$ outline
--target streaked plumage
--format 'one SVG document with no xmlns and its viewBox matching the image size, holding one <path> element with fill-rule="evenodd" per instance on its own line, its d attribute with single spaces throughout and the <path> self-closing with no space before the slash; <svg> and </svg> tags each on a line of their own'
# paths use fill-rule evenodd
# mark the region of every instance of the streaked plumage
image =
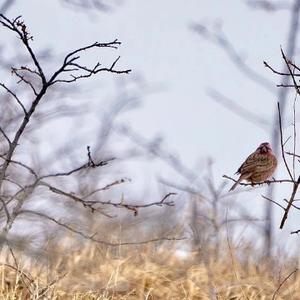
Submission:
<svg viewBox="0 0 300 300">
<path fill-rule="evenodd" d="M 269 143 L 262 143 L 256 150 L 256 151 L 249 155 L 245 162 L 241 165 L 236 174 L 241 174 L 237 182 L 231 187 L 230 191 L 235 189 L 238 184 L 243 180 L 253 183 L 261 182 L 267 180 L 274 172 L 276 168 L 277 164 L 277 160 L 275 156 L 272 151 L 271 147 Z"/>
</svg>

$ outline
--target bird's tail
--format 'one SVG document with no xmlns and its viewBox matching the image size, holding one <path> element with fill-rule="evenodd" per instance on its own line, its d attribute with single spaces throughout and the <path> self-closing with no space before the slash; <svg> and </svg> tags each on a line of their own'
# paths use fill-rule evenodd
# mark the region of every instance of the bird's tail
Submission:
<svg viewBox="0 0 300 300">
<path fill-rule="evenodd" d="M 240 177 L 234 184 L 230 189 L 229 191 L 233 191 L 243 179 L 241 175 Z"/>
</svg>

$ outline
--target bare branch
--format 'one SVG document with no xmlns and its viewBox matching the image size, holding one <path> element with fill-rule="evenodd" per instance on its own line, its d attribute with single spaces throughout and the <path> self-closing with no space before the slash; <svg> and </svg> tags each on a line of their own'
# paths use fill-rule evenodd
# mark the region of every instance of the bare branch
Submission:
<svg viewBox="0 0 300 300">
<path fill-rule="evenodd" d="M 49 189 L 61 194 L 64 192 L 49 185 L 41 180 L 53 177 L 68 176 L 78 171 L 92 167 L 94 168 L 106 165 L 111 159 L 104 161 L 97 162 L 92 161 L 91 156 L 88 162 L 77 168 L 66 172 L 60 172 L 53 174 L 49 174 L 39 177 L 35 171 L 30 167 L 20 162 L 13 160 L 16 149 L 22 136 L 38 106 L 51 85 L 56 81 L 63 80 L 57 77 L 65 72 L 74 72 L 81 71 L 83 74 L 71 75 L 73 80 L 88 77 L 103 71 L 120 74 L 130 72 L 130 70 L 114 70 L 119 58 L 115 59 L 110 68 L 102 67 L 97 63 L 94 68 L 90 68 L 80 65 L 78 62 L 81 53 L 92 48 L 112 48 L 116 49 L 121 43 L 116 40 L 110 43 L 95 43 L 75 50 L 66 55 L 62 66 L 56 72 L 55 71 L 47 82 L 46 75 L 45 77 L 42 67 L 30 45 L 32 38 L 20 16 L 12 20 L 9 19 L 0 12 L 0 25 L 17 34 L 30 57 L 30 60 L 34 67 L 28 66 L 23 66 L 19 68 L 12 68 L 12 72 L 23 82 L 27 84 L 32 90 L 35 96 L 27 111 L 18 96 L 3 84 L 0 85 L 18 102 L 24 113 L 24 116 L 17 128 L 11 141 L 1 127 L 0 131 L 9 143 L 8 151 L 7 149 L 5 156 L 1 156 L 4 161 L 0 167 L 0 191 L 4 182 L 10 180 L 7 176 L 7 169 L 12 163 L 27 169 L 35 178 L 34 182 L 23 187 L 18 185 L 20 189 L 6 201 L 0 197 L 3 204 L 1 209 L 7 210 L 7 205 L 16 198 L 16 204 L 12 210 L 9 218 L 7 215 L 7 222 L 2 231 L 5 238 L 14 221 L 19 214 L 24 202 L 38 185 L 48 186 Z M 33 77 L 32 75 L 40 77 L 41 84 L 36 87 L 27 76 Z M 86 204 L 71 194 L 65 193 L 71 198 L 80 202 L 94 211 L 93 205 Z M 168 201 L 163 201 L 165 205 Z M 24 194 L 23 198 L 19 197 Z M 15 183 L 15 181 L 10 182 Z"/>
<path fill-rule="evenodd" d="M 96 211 L 101 213 L 104 214 L 99 208 L 95 208 L 95 205 L 98 204 L 112 206 L 116 208 L 124 208 L 134 212 L 135 217 L 138 213 L 138 209 L 143 208 L 145 208 L 153 206 L 173 206 L 175 205 L 174 201 L 165 201 L 171 196 L 176 195 L 176 193 L 169 193 L 164 196 L 162 200 L 145 204 L 127 204 L 122 201 L 121 201 L 117 203 L 109 201 L 93 200 L 84 200 L 87 198 L 83 198 L 78 196 L 73 193 L 69 193 L 62 190 L 47 183 L 43 182 L 39 184 L 49 188 L 49 190 L 57 194 L 62 195 L 66 197 L 82 204 L 85 208 L 89 208 L 92 212 Z"/>
<path fill-rule="evenodd" d="M 73 56 L 79 54 L 84 51 L 94 48 L 109 48 L 118 49 L 118 46 L 122 43 L 117 40 L 112 41 L 114 42 L 105 43 L 101 43 L 97 42 L 87 46 L 78 49 L 73 51 L 66 55 L 62 65 L 52 76 L 48 82 L 49 86 L 58 83 L 70 83 L 74 82 L 79 79 L 91 77 L 91 76 L 100 72 L 107 72 L 119 74 L 127 74 L 131 72 L 131 69 L 121 70 L 115 70 L 114 68 L 116 64 L 119 60 L 120 56 L 113 62 L 110 68 L 103 67 L 101 68 L 101 64 L 97 63 L 92 69 L 81 65 L 75 62 L 81 57 L 79 56 Z M 71 74 L 71 79 L 57 79 L 60 74 L 66 72 L 75 72 L 80 70 L 85 72 L 83 74 L 77 75 Z"/>
<path fill-rule="evenodd" d="M 41 180 L 49 178 L 54 177 L 68 176 L 85 169 L 87 169 L 91 167 L 94 168 L 101 167 L 106 165 L 111 161 L 115 160 L 115 158 L 111 158 L 106 160 L 100 161 L 94 164 L 94 166 L 91 166 L 89 162 L 82 165 L 69 171 L 54 173 L 41 176 L 40 179 Z"/>
<path fill-rule="evenodd" d="M 280 283 L 278 287 L 273 294 L 272 299 L 273 300 L 277 299 L 276 298 L 276 294 L 277 295 L 280 289 L 283 285 L 291 276 L 297 272 L 298 272 L 298 269 L 296 269 L 292 271 L 289 275 L 284 278 L 284 280 Z"/>
<path fill-rule="evenodd" d="M 94 9 L 104 12 L 108 12 L 112 10 L 115 4 L 119 3 L 116 1 L 95 0 L 61 0 L 61 2 L 65 3 L 68 5 L 72 7 L 73 6 L 76 11 L 92 10 L 96 10 Z"/>
<path fill-rule="evenodd" d="M 280 106 L 280 105 L 279 101 L 277 104 L 278 112 L 278 117 L 280 133 L 280 137 L 281 151 L 282 156 L 286 169 L 287 170 L 290 177 L 294 182 L 296 180 L 293 177 L 287 162 L 286 160 L 284 148 L 283 138 L 282 121 Z"/>
<path fill-rule="evenodd" d="M 1 210 L 3 207 L 6 217 L 6 224 L 8 224 L 11 218 L 7 205 L 4 199 L 0 196 L 0 202 L 2 203 L 2 207 Z"/>
<path fill-rule="evenodd" d="M 18 70 L 19 69 L 14 68 L 11 68 L 13 74 L 14 74 L 20 79 L 17 83 L 23 82 L 29 86 L 33 92 L 36 97 L 38 94 L 37 90 L 36 89 L 32 83 L 32 82 L 25 78 L 24 75 L 21 75 Z"/>
<path fill-rule="evenodd" d="M 131 179 L 123 178 L 119 180 L 117 180 L 108 184 L 101 188 L 99 188 L 89 193 L 83 197 L 81 198 L 86 199 L 97 193 L 101 191 L 109 190 L 112 187 L 123 183 L 127 181 L 131 181 L 129 180 Z"/>
<path fill-rule="evenodd" d="M 0 83 L 0 86 L 2 86 L 16 101 L 20 106 L 22 109 L 25 115 L 27 114 L 27 112 L 24 106 L 16 94 L 10 89 L 2 83 Z"/>
<path fill-rule="evenodd" d="M 290 62 L 286 57 L 281 47 L 281 53 L 283 58 L 285 62 L 289 72 L 294 84 L 295 89 L 298 94 L 300 94 L 300 90 L 299 87 L 296 82 L 294 74 L 291 69 L 290 66 Z"/>
<path fill-rule="evenodd" d="M 263 62 L 265 66 L 265 67 L 269 68 L 272 72 L 278 75 L 285 76 L 290 76 L 290 73 L 286 73 L 280 72 L 276 70 L 272 67 L 265 61 L 263 61 Z M 294 74 L 295 77 L 300 76 L 300 74 Z"/>
<path fill-rule="evenodd" d="M 291 179 L 284 179 L 274 180 L 276 179 L 271 180 L 267 180 L 262 182 L 252 183 L 245 183 L 241 182 L 238 184 L 245 186 L 259 186 L 264 184 L 268 184 L 281 183 L 290 183 L 294 184 L 296 181 L 293 180 L 293 178 Z M 222 176 L 222 177 L 233 181 L 236 182 L 238 181 L 229 176 L 225 175 Z"/>
<path fill-rule="evenodd" d="M 19 161 L 13 160 L 12 159 L 8 161 L 8 160 L 5 155 L 0 155 L 0 158 L 6 161 L 7 162 L 15 164 L 20 166 L 26 169 L 33 175 L 34 175 L 35 178 L 38 179 L 38 175 L 37 174 L 32 167 L 28 166 L 28 165 L 23 163 Z"/>
<path fill-rule="evenodd" d="M 292 204 L 292 207 L 298 210 L 300 210 L 300 207 L 296 206 L 297 205 Z M 286 199 L 282 199 L 287 203 L 288 203 L 290 202 Z M 293 202 L 297 201 L 295 198 Z"/>
<path fill-rule="evenodd" d="M 20 17 L 18 17 L 12 21 L 11 21 L 2 14 L 0 14 L 0 20 L 2 19 L 5 21 L 0 21 L 0 23 L 4 26 L 17 33 L 18 37 L 19 36 L 27 50 L 33 62 L 37 68 L 43 84 L 46 84 L 46 79 L 43 71 L 31 47 L 29 44 L 29 41 L 32 40 L 32 36 L 30 36 L 27 30 L 27 28 L 24 22 L 20 21 Z"/>
<path fill-rule="evenodd" d="M 295 157 L 300 158 L 300 155 L 290 152 L 286 151 L 285 153 L 287 154 Z"/>
<path fill-rule="evenodd" d="M 297 141 L 296 143 L 297 138 L 296 121 L 296 108 L 297 92 L 295 95 L 293 106 L 293 153 L 296 153 L 296 147 Z M 296 156 L 294 156 L 292 157 L 293 163 L 293 176 L 294 180 L 296 178 L 295 171 Z"/>
<path fill-rule="evenodd" d="M 206 27 L 200 24 L 192 24 L 192 29 L 204 38 L 215 44 L 224 50 L 224 51 L 237 68 L 243 74 L 251 80 L 261 86 L 261 87 L 274 94 L 275 90 L 274 89 L 274 84 L 253 69 L 247 64 L 245 62 L 243 58 L 237 51 L 235 47 L 231 42 L 221 30 L 222 29 L 211 31 Z"/>
<path fill-rule="evenodd" d="M 256 9 L 261 9 L 265 10 L 269 12 L 274 12 L 280 10 L 291 9 L 291 5 L 287 2 L 289 1 L 280 1 L 282 0 L 277 1 L 271 0 L 273 1 L 265 0 L 248 0 L 247 3 L 250 6 Z"/>
<path fill-rule="evenodd" d="M 261 195 L 263 199 L 264 198 L 266 200 L 271 202 L 283 209 L 285 212 L 285 207 L 280 204 L 277 202 L 263 195 Z"/>
<path fill-rule="evenodd" d="M 3 129 L 0 127 L 0 131 L 8 143 L 10 145 L 11 145 L 11 141 Z"/>
<path fill-rule="evenodd" d="M 70 231 L 79 235 L 88 240 L 90 240 L 97 243 L 106 245 L 107 246 L 116 247 L 126 245 L 138 245 L 152 243 L 160 241 L 181 241 L 187 239 L 184 237 L 179 238 L 173 237 L 164 237 L 151 239 L 143 241 L 131 242 L 127 242 L 113 243 L 102 240 L 95 238 L 95 237 L 97 233 L 96 233 L 89 235 L 66 224 L 58 220 L 43 213 L 35 211 L 29 210 L 23 210 L 19 213 L 30 214 L 35 215 L 46 219 L 53 222 L 58 225 Z"/>
<path fill-rule="evenodd" d="M 207 91 L 209 96 L 218 103 L 222 105 L 229 110 L 235 114 L 265 130 L 269 130 L 270 124 L 270 122 L 264 118 L 255 113 L 251 112 L 251 111 L 246 109 L 242 106 L 233 101 L 214 89 L 210 88 Z"/>
<path fill-rule="evenodd" d="M 4 13 L 15 3 L 15 0 L 8 0 L 4 1 L 4 2 L 0 8 L 0 10 L 3 14 Z"/>
<path fill-rule="evenodd" d="M 300 183 L 300 176 L 299 176 L 297 181 L 293 186 L 293 190 L 289 200 L 283 216 L 281 221 L 280 228 L 281 229 L 282 229 L 288 216 L 289 211 L 292 206 L 294 199 Z"/>
</svg>

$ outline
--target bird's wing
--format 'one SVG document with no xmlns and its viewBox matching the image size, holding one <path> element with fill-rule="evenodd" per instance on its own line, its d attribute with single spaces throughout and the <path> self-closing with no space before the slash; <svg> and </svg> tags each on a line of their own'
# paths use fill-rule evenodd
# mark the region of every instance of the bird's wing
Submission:
<svg viewBox="0 0 300 300">
<path fill-rule="evenodd" d="M 242 165 L 238 171 L 242 174 L 250 174 L 254 172 L 264 172 L 272 169 L 277 166 L 277 161 L 275 157 L 253 153 L 246 160 Z"/>
<path fill-rule="evenodd" d="M 268 171 L 272 169 L 275 169 L 277 165 L 277 160 L 275 156 L 259 156 L 257 159 L 257 165 L 255 169 L 256 172 L 263 172 Z"/>
<path fill-rule="evenodd" d="M 259 163 L 258 163 L 260 155 L 257 154 L 257 153 L 253 153 L 249 155 L 245 161 L 239 168 L 237 172 L 238 173 L 243 174 L 252 173 Z"/>
</svg>

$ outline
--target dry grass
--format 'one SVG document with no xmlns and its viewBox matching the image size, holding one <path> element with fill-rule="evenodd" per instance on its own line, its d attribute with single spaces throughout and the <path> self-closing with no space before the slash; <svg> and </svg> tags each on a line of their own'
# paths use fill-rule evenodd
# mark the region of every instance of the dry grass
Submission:
<svg viewBox="0 0 300 300">
<path fill-rule="evenodd" d="M 87 244 L 83 248 L 75 250 L 68 250 L 64 247 L 49 250 L 53 254 L 46 260 L 40 261 L 22 258 L 16 254 L 18 260 L 23 262 L 16 268 L 11 257 L 2 255 L 2 261 L 6 261 L 7 265 L 2 264 L 0 271 L 1 281 L 0 299 L 54 299 L 100 299 L 104 300 L 123 299 L 247 299 L 272 299 L 274 293 L 280 284 L 295 266 L 287 262 L 281 263 L 268 264 L 258 261 L 239 259 L 233 252 L 225 254 L 217 260 L 210 258 L 203 260 L 201 252 L 191 253 L 185 258 L 177 256 L 171 243 L 158 246 L 153 244 L 145 246 L 125 247 L 110 249 L 94 244 Z M 300 299 L 300 278 L 296 272 L 282 285 L 275 299 Z M 244 253 L 244 257 L 251 257 L 246 253 L 250 249 L 244 249 L 239 253 Z"/>
</svg>

